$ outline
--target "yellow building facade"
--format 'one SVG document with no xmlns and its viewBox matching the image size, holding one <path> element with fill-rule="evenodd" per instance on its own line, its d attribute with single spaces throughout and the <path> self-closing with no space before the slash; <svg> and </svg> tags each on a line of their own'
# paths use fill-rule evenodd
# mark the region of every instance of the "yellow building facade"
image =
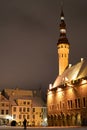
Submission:
<svg viewBox="0 0 87 130">
<path fill-rule="evenodd" d="M 27 99 L 17 99 L 16 101 L 16 105 L 12 105 L 12 109 L 11 107 L 12 111 L 11 109 L 12 113 L 12 119 L 16 121 L 20 127 L 21 124 L 22 125 L 23 125 L 23 121 L 26 117 L 27 123 L 27 124 L 29 127 L 32 123 L 32 101 Z"/>
<path fill-rule="evenodd" d="M 10 108 L 9 100 L 7 100 L 0 92 L 0 125 L 3 124 L 9 124 L 10 113 L 9 109 L 10 111 L 9 107 Z"/>
<path fill-rule="evenodd" d="M 33 126 L 47 126 L 47 112 L 46 107 L 41 108 L 43 107 L 33 107 L 32 112 L 33 110 L 32 114 L 32 118 Z"/>
</svg>

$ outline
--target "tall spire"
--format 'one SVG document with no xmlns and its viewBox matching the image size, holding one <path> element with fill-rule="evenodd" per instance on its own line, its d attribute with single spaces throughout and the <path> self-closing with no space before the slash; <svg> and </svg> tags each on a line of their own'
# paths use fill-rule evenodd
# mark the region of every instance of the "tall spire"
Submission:
<svg viewBox="0 0 87 130">
<path fill-rule="evenodd" d="M 66 26 L 65 22 L 64 17 L 63 9 L 61 9 L 61 14 L 60 19 L 61 17 L 60 27 L 59 25 L 60 29 L 60 34 L 57 45 L 58 51 L 58 60 L 59 74 L 60 76 L 62 74 L 68 65 L 69 53 L 69 49 L 70 45 L 66 36 Z"/>
<path fill-rule="evenodd" d="M 60 30 L 60 36 L 57 44 L 66 43 L 64 44 L 69 44 L 68 40 L 66 36 L 66 25 L 64 20 L 64 16 L 63 9 L 61 9 L 61 17 Z"/>
</svg>

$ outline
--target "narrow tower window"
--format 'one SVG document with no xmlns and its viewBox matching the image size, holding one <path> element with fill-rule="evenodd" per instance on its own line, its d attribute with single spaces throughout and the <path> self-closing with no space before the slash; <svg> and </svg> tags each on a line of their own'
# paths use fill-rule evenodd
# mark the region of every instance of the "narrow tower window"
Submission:
<svg viewBox="0 0 87 130">
<path fill-rule="evenodd" d="M 86 107 L 86 101 L 84 96 L 83 99 L 83 107 Z"/>
<path fill-rule="evenodd" d="M 77 99 L 75 99 L 75 108 L 77 108 Z"/>
<path fill-rule="evenodd" d="M 80 109 L 80 99 L 78 99 L 78 106 Z"/>
</svg>

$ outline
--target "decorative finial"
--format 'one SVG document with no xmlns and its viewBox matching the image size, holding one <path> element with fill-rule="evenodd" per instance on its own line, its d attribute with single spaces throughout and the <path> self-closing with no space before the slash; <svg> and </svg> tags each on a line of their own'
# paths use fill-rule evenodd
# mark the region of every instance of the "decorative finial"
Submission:
<svg viewBox="0 0 87 130">
<path fill-rule="evenodd" d="M 64 16 L 63 9 L 63 1 L 61 1 L 61 20 L 64 20 Z"/>
</svg>

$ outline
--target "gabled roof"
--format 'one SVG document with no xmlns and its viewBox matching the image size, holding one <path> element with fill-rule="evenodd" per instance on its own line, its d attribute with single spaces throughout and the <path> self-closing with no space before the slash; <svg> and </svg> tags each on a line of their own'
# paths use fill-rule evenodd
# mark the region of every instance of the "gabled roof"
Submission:
<svg viewBox="0 0 87 130">
<path fill-rule="evenodd" d="M 9 102 L 9 100 L 2 95 L 0 95 L 0 102 Z"/>
<path fill-rule="evenodd" d="M 69 83 L 70 82 L 73 80 L 82 79 L 80 78 L 87 77 L 87 61 L 85 60 L 84 60 L 80 62 L 75 65 L 74 65 L 71 67 L 66 69 L 63 73 L 63 74 L 57 77 L 53 85 L 53 89 L 55 87 L 57 87 L 61 85 L 65 82 L 65 79 L 67 82 L 67 79 Z"/>
</svg>

